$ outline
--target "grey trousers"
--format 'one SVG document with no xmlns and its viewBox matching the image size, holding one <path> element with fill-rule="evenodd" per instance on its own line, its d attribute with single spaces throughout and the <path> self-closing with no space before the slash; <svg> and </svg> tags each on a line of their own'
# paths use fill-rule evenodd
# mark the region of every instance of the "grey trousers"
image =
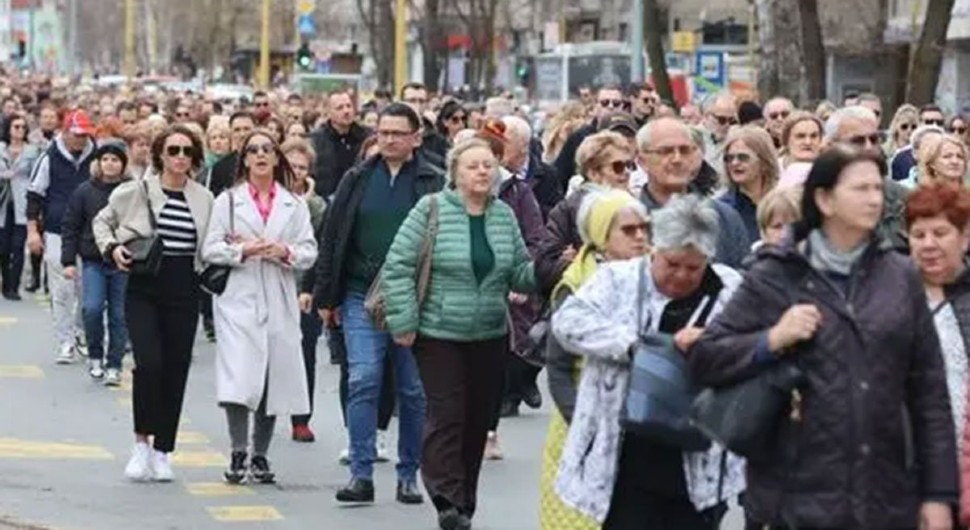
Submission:
<svg viewBox="0 0 970 530">
<path fill-rule="evenodd" d="M 223 404 L 226 413 L 232 452 L 247 452 L 248 447 L 250 410 L 245 405 L 227 403 Z M 259 407 L 253 414 L 254 418 L 254 425 L 252 433 L 252 443 L 253 449 L 252 454 L 256 456 L 266 456 L 272 439 L 276 421 L 276 416 L 266 416 L 266 399 L 265 394 Z"/>
</svg>

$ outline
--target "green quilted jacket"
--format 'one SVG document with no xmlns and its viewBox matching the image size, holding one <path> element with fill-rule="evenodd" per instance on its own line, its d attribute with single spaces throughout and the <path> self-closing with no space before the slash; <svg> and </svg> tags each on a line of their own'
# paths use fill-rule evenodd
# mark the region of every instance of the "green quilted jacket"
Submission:
<svg viewBox="0 0 970 530">
<path fill-rule="evenodd" d="M 485 233 L 495 259 L 495 267 L 478 285 L 472 268 L 469 218 L 460 195 L 451 189 L 434 194 L 438 202 L 439 227 L 432 258 L 431 278 L 424 306 L 418 309 L 416 291 L 416 269 L 419 253 L 427 227 L 430 196 L 423 197 L 411 211 L 396 235 L 384 263 L 382 288 L 386 299 L 387 323 L 390 332 L 395 335 L 412 332 L 431 338 L 456 341 L 478 341 L 498 338 L 507 333 L 507 299 L 510 292 L 524 293 L 533 292 L 535 283 L 533 267 L 513 212 L 505 203 L 492 199 L 485 210 Z"/>
</svg>

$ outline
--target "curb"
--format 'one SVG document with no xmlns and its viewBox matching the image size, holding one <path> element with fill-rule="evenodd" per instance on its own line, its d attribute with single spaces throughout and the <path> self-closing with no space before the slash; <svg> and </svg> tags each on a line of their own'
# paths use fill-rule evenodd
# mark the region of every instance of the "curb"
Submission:
<svg viewBox="0 0 970 530">
<path fill-rule="evenodd" d="M 8 516 L 0 515 L 0 529 L 19 530 L 54 530 L 53 528 L 20 521 Z"/>
</svg>

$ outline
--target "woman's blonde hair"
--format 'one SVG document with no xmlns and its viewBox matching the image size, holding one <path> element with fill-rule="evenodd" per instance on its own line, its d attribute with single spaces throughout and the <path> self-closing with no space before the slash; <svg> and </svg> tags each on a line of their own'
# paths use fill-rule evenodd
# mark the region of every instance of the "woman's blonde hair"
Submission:
<svg viewBox="0 0 970 530">
<path fill-rule="evenodd" d="M 576 165 L 580 174 L 585 177 L 590 170 L 600 168 L 606 161 L 606 151 L 611 148 L 624 152 L 633 153 L 628 139 L 619 133 L 611 131 L 602 131 L 587 137 L 578 147 L 576 155 Z"/>
<path fill-rule="evenodd" d="M 959 148 L 964 160 L 965 166 L 970 162 L 970 157 L 968 157 L 968 149 L 965 143 L 957 136 L 950 134 L 943 135 L 932 135 L 924 139 L 921 143 L 918 155 L 918 165 L 919 169 L 920 183 L 929 183 L 937 181 L 938 176 L 933 166 L 942 153 L 943 146 L 949 143 Z"/>
<path fill-rule="evenodd" d="M 754 152 L 760 169 L 759 173 L 761 180 L 762 192 L 766 193 L 774 188 L 778 183 L 780 171 L 778 163 L 778 155 L 771 137 L 767 131 L 759 127 L 753 126 L 744 126 L 731 130 L 724 144 L 723 153 L 727 154 L 731 146 L 738 141 L 743 142 L 750 150 Z M 728 168 L 725 167 L 725 182 L 728 187 L 735 188 L 736 184 L 730 179 Z"/>
<path fill-rule="evenodd" d="M 492 146 L 485 140 L 477 137 L 473 137 L 458 142 L 448 151 L 446 159 L 447 176 L 450 184 L 455 187 L 457 181 L 458 163 L 462 156 L 467 152 L 473 149 L 483 149 L 488 151 L 494 157 Z M 499 175 L 498 169 L 498 165 L 496 164 L 495 178 L 497 179 Z"/>
<path fill-rule="evenodd" d="M 915 130 L 919 123 L 919 111 L 914 105 L 908 104 L 903 104 L 897 110 L 894 115 L 889 128 L 892 146 L 895 150 L 904 146 L 898 145 L 898 138 L 901 131 L 901 125 L 908 122 L 912 123 L 914 126 L 911 131 Z"/>
<path fill-rule="evenodd" d="M 302 154 L 307 157 L 310 168 L 310 174 L 312 175 L 317 155 L 313 147 L 307 140 L 300 138 L 291 138 L 283 143 L 280 148 L 284 156 L 285 156 L 292 152 L 296 152 Z"/>
<path fill-rule="evenodd" d="M 793 223 L 801 218 L 801 211 L 800 206 L 802 194 L 802 186 L 797 186 L 788 188 L 776 188 L 769 192 L 759 203 L 757 208 L 756 217 L 757 224 L 760 231 L 763 235 L 771 223 L 775 216 L 780 215 L 787 216 Z"/>
<path fill-rule="evenodd" d="M 574 101 L 564 104 L 554 116 L 550 119 L 542 139 L 544 157 L 547 162 L 557 158 L 569 136 L 586 122 L 586 108 L 581 102 Z"/>
<path fill-rule="evenodd" d="M 225 134 L 231 138 L 231 129 L 228 120 L 218 119 L 222 116 L 215 116 L 211 117 L 207 128 L 205 132 L 205 145 L 206 149 L 211 149 L 211 140 L 214 135 L 221 133 Z"/>
</svg>

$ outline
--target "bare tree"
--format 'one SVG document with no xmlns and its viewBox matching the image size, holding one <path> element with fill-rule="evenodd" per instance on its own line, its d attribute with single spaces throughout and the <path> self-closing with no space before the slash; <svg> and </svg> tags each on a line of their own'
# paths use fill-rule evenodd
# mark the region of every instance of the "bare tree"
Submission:
<svg viewBox="0 0 970 530">
<path fill-rule="evenodd" d="M 496 21 L 500 0 L 467 0 L 467 8 L 462 6 L 462 0 L 451 0 L 459 19 L 464 23 L 471 38 L 470 62 L 471 80 L 475 86 L 483 86 L 488 93 L 493 89 L 496 75 L 496 64 L 495 49 Z"/>
<path fill-rule="evenodd" d="M 387 87 L 392 85 L 394 73 L 394 20 L 391 5 L 392 0 L 357 0 L 357 6 L 360 17 L 364 24 L 369 37 L 369 47 L 376 65 L 377 82 L 379 87 Z"/>
<path fill-rule="evenodd" d="M 906 98 L 907 102 L 917 105 L 931 103 L 934 99 L 943 59 L 943 50 L 946 44 L 946 37 L 955 0 L 929 0 L 919 40 L 913 55 L 912 63 L 908 77 Z"/>
<path fill-rule="evenodd" d="M 415 18 L 423 21 L 420 30 L 420 36 L 423 52 L 423 58 L 424 84 L 433 90 L 437 89 L 445 57 L 444 51 L 446 47 L 441 21 L 441 5 L 440 0 L 424 0 L 423 10 L 418 10 L 413 1 L 409 2 L 412 12 L 416 14 Z"/>
<path fill-rule="evenodd" d="M 801 45 L 804 61 L 807 96 L 809 101 L 815 103 L 825 98 L 826 90 L 826 58 L 818 9 L 818 0 L 802 0 L 798 2 L 801 27 Z"/>
<path fill-rule="evenodd" d="M 761 60 L 758 79 L 758 90 L 763 99 L 778 95 L 801 101 L 805 100 L 803 77 L 803 55 L 799 38 L 791 38 L 792 35 L 802 35 L 798 3 L 785 0 L 755 0 L 758 24 L 758 36 L 761 47 Z"/>
</svg>

